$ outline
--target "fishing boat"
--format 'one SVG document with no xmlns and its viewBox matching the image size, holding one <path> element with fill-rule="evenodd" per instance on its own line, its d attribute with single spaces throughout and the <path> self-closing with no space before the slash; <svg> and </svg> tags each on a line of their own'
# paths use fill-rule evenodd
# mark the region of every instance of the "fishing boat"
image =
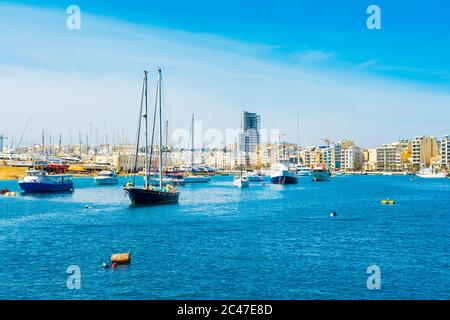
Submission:
<svg viewBox="0 0 450 320">
<path fill-rule="evenodd" d="M 135 158 L 133 172 L 136 171 L 139 148 L 139 138 L 142 119 L 144 119 L 145 129 L 145 173 L 144 186 L 141 187 L 135 186 L 135 173 L 133 176 L 133 181 L 126 184 L 124 188 L 128 195 L 131 201 L 133 206 L 162 204 L 171 203 L 177 203 L 179 200 L 179 191 L 171 185 L 164 185 L 163 181 L 164 175 L 162 153 L 162 96 L 162 92 L 161 88 L 162 82 L 161 70 L 158 68 L 158 76 L 155 107 L 154 114 L 154 123 L 152 131 L 152 141 L 149 155 L 148 130 L 148 93 L 147 88 L 148 76 L 148 72 L 144 70 L 144 77 L 142 89 L 141 103 L 139 117 L 136 143 Z M 157 113 L 159 113 L 159 143 L 158 147 L 159 159 L 158 163 L 159 185 L 155 186 L 150 184 L 150 163 L 152 163 L 153 149 L 153 142 Z M 145 108 L 143 114 L 143 105 Z"/>
<path fill-rule="evenodd" d="M 314 182 L 323 181 L 329 181 L 330 179 L 331 174 L 329 170 L 327 169 L 325 164 L 321 164 L 323 165 L 318 165 L 312 168 L 312 179 Z"/>
<path fill-rule="evenodd" d="M 423 168 L 415 175 L 418 177 L 428 179 L 437 179 L 446 178 L 446 174 L 443 172 L 436 172 L 431 168 Z"/>
<path fill-rule="evenodd" d="M 301 165 L 297 165 L 296 169 L 297 173 L 297 176 L 302 177 L 306 176 L 310 176 L 311 174 L 311 169 L 309 167 Z"/>
<path fill-rule="evenodd" d="M 298 182 L 298 178 L 296 174 L 291 173 L 288 169 L 285 164 L 278 163 L 273 166 L 271 172 L 270 176 L 270 180 L 271 184 L 297 184 Z"/>
<path fill-rule="evenodd" d="M 94 177 L 94 183 L 98 185 L 113 185 L 118 184 L 118 177 L 115 171 L 116 170 L 106 170 L 105 171 L 101 171 L 98 175 Z"/>
<path fill-rule="evenodd" d="M 43 170 L 36 170 L 35 169 L 26 171 L 27 175 L 18 181 L 19 188 L 23 190 L 26 193 L 40 193 L 51 192 L 74 191 L 74 185 L 72 179 L 72 175 L 61 174 L 59 175 L 50 175 Z"/>
</svg>

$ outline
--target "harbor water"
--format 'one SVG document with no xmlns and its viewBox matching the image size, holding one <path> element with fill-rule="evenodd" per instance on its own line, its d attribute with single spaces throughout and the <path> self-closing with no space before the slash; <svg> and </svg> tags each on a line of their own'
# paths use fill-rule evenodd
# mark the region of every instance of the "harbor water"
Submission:
<svg viewBox="0 0 450 320">
<path fill-rule="evenodd" d="M 71 193 L 28 195 L 21 194 L 14 197 L 0 197 L 0 299 L 406 299 L 449 299 L 450 293 L 450 179 L 413 180 L 408 176 L 340 176 L 325 182 L 314 183 L 308 178 L 299 178 L 299 184 L 286 186 L 252 183 L 248 189 L 238 189 L 232 186 L 232 177 L 214 177 L 210 183 L 182 186 L 179 204 L 133 208 L 121 187 L 126 182 L 122 177 L 117 186 L 95 186 L 92 178 L 75 178 L 75 191 Z M 367 288 L 367 267 L 375 264 L 381 269 L 381 289 L 372 291 Z M 102 268 L 102 262 L 109 262 L 110 254 L 131 252 L 131 264 L 107 269 Z M 81 275 L 80 289 L 67 289 L 68 266 L 79 266 Z M 17 181 L 0 181 L 0 188 L 6 187 L 18 192 Z M 395 205 L 381 205 L 380 200 L 395 199 Z M 329 214 L 334 211 L 338 214 L 334 217 Z"/>
</svg>

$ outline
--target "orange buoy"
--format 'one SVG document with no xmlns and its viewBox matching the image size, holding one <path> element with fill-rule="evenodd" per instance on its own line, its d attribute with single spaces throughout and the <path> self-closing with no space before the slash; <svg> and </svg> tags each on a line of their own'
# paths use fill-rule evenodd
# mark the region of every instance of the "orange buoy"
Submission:
<svg viewBox="0 0 450 320">
<path fill-rule="evenodd" d="M 111 259 L 111 263 L 122 264 L 129 264 L 131 261 L 131 254 L 129 253 L 121 253 L 119 254 L 112 254 Z"/>
</svg>

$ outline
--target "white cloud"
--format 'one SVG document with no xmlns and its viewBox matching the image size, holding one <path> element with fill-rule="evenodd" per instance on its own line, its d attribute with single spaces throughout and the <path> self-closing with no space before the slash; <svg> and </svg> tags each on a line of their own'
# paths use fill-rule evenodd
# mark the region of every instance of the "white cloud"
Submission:
<svg viewBox="0 0 450 320">
<path fill-rule="evenodd" d="M 336 56 L 336 53 L 332 52 L 328 52 L 320 50 L 306 50 L 296 54 L 298 61 L 302 64 L 309 64 L 314 63 L 321 62 L 332 59 Z"/>
<path fill-rule="evenodd" d="M 0 34 L 0 87 L 1 131 L 19 136 L 29 115 L 33 116 L 34 135 L 38 137 L 43 127 L 56 134 L 61 131 L 75 140 L 79 130 L 87 133 L 89 121 L 100 130 L 113 128 L 131 134 L 134 128 L 139 99 L 142 71 L 149 68 L 154 82 L 156 67 L 162 67 L 171 128 L 188 127 L 191 113 L 195 112 L 206 128 L 234 128 L 239 126 L 239 112 L 244 109 L 261 113 L 264 128 L 279 128 L 295 141 L 295 113 L 300 112 L 302 140 L 304 144 L 318 144 L 318 138 L 329 137 L 334 139 L 351 138 L 363 145 L 373 145 L 425 133 L 440 135 L 447 133 L 450 99 L 448 94 L 409 84 L 365 75 L 361 66 L 358 70 L 305 69 L 307 64 L 335 59 L 335 53 L 316 51 L 305 51 L 298 56 L 303 63 L 287 63 L 273 57 L 273 46 L 243 43 L 213 35 L 197 34 L 132 24 L 82 13 L 82 30 L 69 31 L 65 27 L 66 10 L 59 11 L 0 5 L 0 30 L 7 31 Z"/>
</svg>

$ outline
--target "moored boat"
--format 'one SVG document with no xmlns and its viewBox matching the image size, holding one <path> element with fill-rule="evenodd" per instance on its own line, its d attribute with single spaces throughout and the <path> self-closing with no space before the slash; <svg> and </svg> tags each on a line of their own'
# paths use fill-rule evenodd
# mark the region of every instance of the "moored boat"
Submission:
<svg viewBox="0 0 450 320">
<path fill-rule="evenodd" d="M 72 175 L 50 175 L 43 170 L 28 170 L 27 175 L 23 178 L 19 180 L 18 184 L 20 188 L 26 193 L 38 193 L 53 192 L 72 191 L 74 190 L 74 186 L 72 178 Z"/>
<path fill-rule="evenodd" d="M 235 177 L 233 180 L 233 185 L 238 188 L 248 188 L 250 185 L 250 181 L 245 177 Z"/>
<path fill-rule="evenodd" d="M 210 181 L 211 179 L 211 177 L 210 176 L 196 175 L 189 175 L 184 177 L 184 183 L 206 183 Z"/>
<path fill-rule="evenodd" d="M 241 188 L 245 188 L 249 187 L 250 183 L 250 182 L 247 178 L 242 176 L 243 177 L 235 177 L 233 181 L 233 185 L 236 187 Z"/>
<path fill-rule="evenodd" d="M 136 187 L 134 183 L 134 174 L 132 182 L 127 183 L 124 189 L 127 193 L 131 201 L 133 206 L 175 203 L 179 202 L 179 191 L 171 185 L 164 185 L 163 181 L 164 177 L 162 150 L 162 110 L 161 71 L 159 68 L 158 75 L 156 98 L 158 103 L 155 106 L 154 114 L 155 116 L 154 123 L 159 112 L 159 140 L 158 152 L 159 156 L 158 167 L 159 186 L 154 186 L 150 185 L 150 163 L 152 163 L 152 151 L 149 155 L 148 131 L 147 84 L 147 71 L 144 71 L 144 76 L 141 101 L 138 129 L 137 136 L 134 167 L 132 172 L 135 172 L 138 153 L 139 151 L 139 142 L 140 130 L 142 118 L 145 119 L 145 178 L 143 187 Z M 152 137 L 154 136 L 155 126 L 154 124 Z M 153 142 L 150 148 L 153 151 Z M 143 111 L 143 105 L 145 105 L 145 109 Z"/>
<path fill-rule="evenodd" d="M 315 166 L 312 170 L 312 179 L 314 182 L 323 181 L 329 181 L 330 179 L 331 174 L 324 164 L 323 165 L 319 165 Z"/>
<path fill-rule="evenodd" d="M 297 184 L 298 182 L 298 177 L 289 171 L 287 167 L 283 164 L 277 164 L 272 167 L 272 169 L 270 177 L 270 182 L 273 184 Z"/>
<path fill-rule="evenodd" d="M 179 191 L 172 189 L 170 185 L 161 187 L 153 186 L 147 186 L 146 188 L 129 186 L 125 188 L 133 205 L 151 205 L 158 204 L 173 203 L 178 202 L 179 198 Z"/>
<path fill-rule="evenodd" d="M 118 184 L 118 177 L 115 171 L 116 170 L 104 170 L 106 171 L 101 171 L 98 175 L 94 177 L 94 180 L 95 184 L 100 185 L 113 185 Z"/>
<path fill-rule="evenodd" d="M 311 174 L 311 169 L 309 167 L 301 165 L 297 165 L 296 169 L 297 173 L 297 176 L 302 177 L 306 176 L 310 176 Z"/>
<path fill-rule="evenodd" d="M 431 168 L 423 168 L 415 175 L 418 177 L 428 179 L 439 179 L 446 178 L 447 175 L 443 172 L 436 172 Z"/>
<path fill-rule="evenodd" d="M 254 171 L 249 170 L 242 176 L 245 177 L 248 181 L 253 182 L 261 182 L 265 180 L 264 175 L 261 174 L 261 173 Z"/>
</svg>

